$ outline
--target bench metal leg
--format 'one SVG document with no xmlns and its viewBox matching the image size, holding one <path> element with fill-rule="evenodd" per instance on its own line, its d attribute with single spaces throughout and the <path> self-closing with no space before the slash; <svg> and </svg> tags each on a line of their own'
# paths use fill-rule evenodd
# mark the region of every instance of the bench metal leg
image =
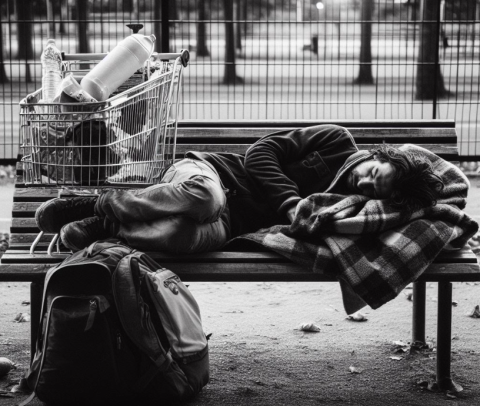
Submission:
<svg viewBox="0 0 480 406">
<path fill-rule="evenodd" d="M 32 282 L 30 286 L 30 301 L 31 321 L 30 319 L 31 327 L 31 359 L 32 361 L 35 354 L 36 347 L 36 343 L 40 321 L 41 306 L 43 293 L 43 283 L 36 282 Z"/>
<path fill-rule="evenodd" d="M 451 359 L 451 335 L 452 313 L 452 284 L 449 282 L 438 282 L 438 298 L 437 331 L 437 376 L 436 376 L 438 388 L 442 391 L 450 390 L 453 391 L 461 391 L 463 387 L 453 382 L 450 375 Z"/>
<path fill-rule="evenodd" d="M 425 344 L 425 337 L 426 303 L 426 282 L 413 282 L 413 306 L 412 329 L 412 344 Z"/>
</svg>

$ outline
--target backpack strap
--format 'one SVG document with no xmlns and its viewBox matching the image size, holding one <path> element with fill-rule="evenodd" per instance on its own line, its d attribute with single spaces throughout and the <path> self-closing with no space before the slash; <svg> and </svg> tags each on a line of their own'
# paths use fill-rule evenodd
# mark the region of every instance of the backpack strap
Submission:
<svg viewBox="0 0 480 406">
<path fill-rule="evenodd" d="M 28 397 L 17 405 L 18 406 L 25 406 L 29 404 L 36 396 L 36 393 L 34 392 L 32 392 Z"/>
</svg>

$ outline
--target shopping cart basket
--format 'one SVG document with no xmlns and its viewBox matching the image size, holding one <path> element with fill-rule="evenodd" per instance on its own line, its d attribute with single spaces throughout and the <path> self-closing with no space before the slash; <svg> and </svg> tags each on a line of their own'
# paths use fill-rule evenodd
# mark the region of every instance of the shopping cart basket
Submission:
<svg viewBox="0 0 480 406">
<path fill-rule="evenodd" d="M 100 102 L 41 103 L 42 88 L 20 101 L 20 132 L 25 185 L 31 186 L 55 185 L 68 188 L 95 188 L 101 186 L 129 187 L 147 186 L 158 182 L 166 169 L 175 159 L 176 134 L 182 70 L 188 65 L 189 51 L 183 50 L 179 53 L 153 54 L 144 67 L 123 84 L 108 100 Z M 63 76 L 71 74 L 78 81 L 107 54 L 72 54 L 63 56 Z"/>
</svg>

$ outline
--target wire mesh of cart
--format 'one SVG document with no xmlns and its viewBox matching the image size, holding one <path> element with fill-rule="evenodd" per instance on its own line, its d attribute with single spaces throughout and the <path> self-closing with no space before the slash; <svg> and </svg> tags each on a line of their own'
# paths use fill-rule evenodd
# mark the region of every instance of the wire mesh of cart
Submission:
<svg viewBox="0 0 480 406">
<path fill-rule="evenodd" d="M 57 186 L 70 189 L 92 189 L 100 187 L 137 187 L 148 186 L 159 182 L 165 170 L 175 159 L 176 136 L 181 82 L 183 68 L 187 66 L 189 57 L 188 51 L 183 50 L 179 53 L 153 54 L 142 69 L 138 71 L 104 102 L 70 102 L 42 103 L 42 88 L 20 101 L 20 129 L 24 182 L 28 186 Z M 63 54 L 63 76 L 72 75 L 81 85 L 81 78 L 107 54 Z"/>
</svg>

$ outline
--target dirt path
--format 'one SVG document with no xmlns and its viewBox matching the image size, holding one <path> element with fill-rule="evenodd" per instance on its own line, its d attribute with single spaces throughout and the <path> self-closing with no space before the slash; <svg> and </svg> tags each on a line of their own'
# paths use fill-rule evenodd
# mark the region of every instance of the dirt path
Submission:
<svg viewBox="0 0 480 406">
<path fill-rule="evenodd" d="M 455 283 L 453 297 L 459 303 L 453 310 L 453 350 L 452 377 L 465 388 L 458 399 L 449 399 L 443 394 L 432 393 L 422 388 L 419 382 L 431 380 L 435 373 L 435 351 L 428 351 L 412 355 L 394 352 L 394 341 L 409 341 L 411 333 L 411 303 L 403 293 L 394 300 L 376 311 L 366 309 L 367 322 L 346 321 L 337 284 L 327 283 L 191 283 L 190 288 L 200 304 L 206 332 L 213 333 L 210 341 L 211 359 L 211 382 L 197 399 L 189 405 L 315 405 L 319 404 L 388 405 L 438 405 L 448 400 L 448 404 L 475 405 L 480 404 L 480 346 L 478 340 L 480 329 L 480 319 L 467 318 L 466 314 L 479 300 L 479 285 Z M 29 310 L 22 302 L 28 299 L 28 283 L 1 283 L 0 287 L 1 307 L 0 356 L 6 356 L 18 364 L 18 368 L 0 381 L 0 388 L 9 390 L 16 383 L 28 364 L 29 323 L 17 323 L 13 321 L 17 314 Z M 432 283 L 427 289 L 427 339 L 435 344 L 436 284 Z M 319 333 L 307 333 L 296 329 L 301 322 L 316 322 L 321 329 Z M 25 395 L 20 395 L 15 398 L 0 398 L 0 405 L 12 405 Z M 350 373 L 350 366 L 357 368 L 360 373 Z M 397 360 L 390 357 L 402 357 Z"/>
</svg>

